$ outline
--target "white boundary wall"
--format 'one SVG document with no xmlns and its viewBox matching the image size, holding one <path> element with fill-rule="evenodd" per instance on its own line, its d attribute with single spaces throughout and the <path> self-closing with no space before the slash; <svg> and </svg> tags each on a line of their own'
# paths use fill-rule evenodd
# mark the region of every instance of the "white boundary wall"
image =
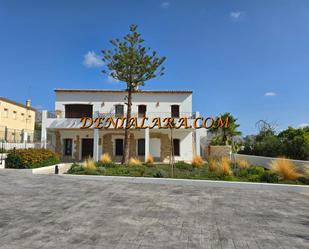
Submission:
<svg viewBox="0 0 309 249">
<path fill-rule="evenodd" d="M 251 165 L 262 166 L 269 169 L 270 168 L 270 164 L 272 161 L 277 159 L 278 158 L 268 157 L 256 156 L 252 155 L 236 154 L 232 154 L 232 159 L 233 161 L 239 159 L 245 160 L 249 162 Z M 288 160 L 295 164 L 298 168 L 303 169 L 308 166 L 309 168 L 309 161 L 295 160 L 289 159 L 285 159 Z"/>
<path fill-rule="evenodd" d="M 7 150 L 14 149 L 12 148 L 19 149 L 33 148 L 37 147 L 35 145 L 35 143 L 10 143 L 4 142 L 3 144 L 3 148 Z M 1 143 L 0 146 L 2 146 Z"/>
</svg>

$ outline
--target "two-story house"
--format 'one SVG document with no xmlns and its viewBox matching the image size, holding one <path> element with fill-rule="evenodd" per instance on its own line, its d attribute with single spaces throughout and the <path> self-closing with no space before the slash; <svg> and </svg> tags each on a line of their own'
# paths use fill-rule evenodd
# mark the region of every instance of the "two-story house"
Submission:
<svg viewBox="0 0 309 249">
<path fill-rule="evenodd" d="M 71 89 L 55 89 L 56 96 L 55 111 L 50 112 L 46 111 L 42 111 L 42 142 L 44 146 L 52 149 L 59 153 L 63 161 L 79 161 L 92 156 L 97 161 L 103 153 L 107 153 L 116 161 L 120 161 L 123 153 L 124 139 L 124 129 L 114 129 L 112 126 L 107 129 L 95 129 L 92 127 L 88 129 L 80 129 L 81 123 L 81 117 L 87 116 L 90 117 L 107 116 L 120 117 L 125 115 L 127 107 L 125 103 L 126 91 L 118 90 L 93 90 Z M 194 155 L 200 155 L 201 148 L 200 143 L 201 137 L 205 137 L 206 133 L 205 129 L 184 128 L 176 129 L 161 129 L 155 127 L 152 129 L 139 129 L 131 128 L 130 137 L 130 157 L 138 157 L 144 161 L 150 153 L 154 157 L 156 161 L 165 162 L 169 160 L 172 143 L 176 162 L 181 160 L 190 161 Z M 132 116 L 136 116 L 139 121 L 146 116 L 149 122 L 155 117 L 165 118 L 170 117 L 177 119 L 181 117 L 185 117 L 191 122 L 198 114 L 192 112 L 192 91 L 151 91 L 140 91 L 133 93 Z"/>
</svg>

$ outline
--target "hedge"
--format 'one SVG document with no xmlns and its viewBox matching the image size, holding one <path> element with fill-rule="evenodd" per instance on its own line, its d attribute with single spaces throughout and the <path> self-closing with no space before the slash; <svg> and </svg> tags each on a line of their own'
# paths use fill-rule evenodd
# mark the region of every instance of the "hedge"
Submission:
<svg viewBox="0 0 309 249">
<path fill-rule="evenodd" d="M 49 150 L 45 149 L 34 149 L 31 148 L 27 149 L 23 149 L 11 150 L 8 154 L 5 162 L 6 164 L 6 168 L 28 169 L 35 168 L 52 165 L 56 164 L 60 162 L 59 155 Z"/>
</svg>

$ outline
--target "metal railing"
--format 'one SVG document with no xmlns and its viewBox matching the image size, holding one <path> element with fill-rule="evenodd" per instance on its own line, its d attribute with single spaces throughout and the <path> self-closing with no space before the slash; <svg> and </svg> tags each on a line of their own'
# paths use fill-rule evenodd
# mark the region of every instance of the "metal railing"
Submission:
<svg viewBox="0 0 309 249">
<path fill-rule="evenodd" d="M 40 131 L 23 129 L 12 129 L 5 126 L 0 126 L 0 141 L 4 141 L 8 143 L 23 143 L 25 142 L 32 143 L 32 142 L 40 140 Z M 27 134 L 27 136 L 25 139 L 25 135 Z"/>
<path fill-rule="evenodd" d="M 193 119 L 197 116 L 195 112 L 179 112 L 179 116 L 174 114 L 173 116 L 171 112 L 146 112 L 146 114 L 143 113 L 133 112 L 131 114 L 132 117 L 136 117 L 141 118 L 145 116 L 149 118 L 153 118 L 158 117 L 162 118 L 169 117 L 177 118 L 181 118 L 185 117 L 189 119 Z M 102 117 L 106 117 L 119 118 L 123 117 L 127 114 L 125 113 L 116 113 L 115 111 L 107 112 L 102 112 L 97 111 L 93 112 L 92 118 Z M 57 119 L 61 118 L 65 118 L 65 112 L 61 111 L 48 111 L 47 114 L 47 118 Z"/>
</svg>

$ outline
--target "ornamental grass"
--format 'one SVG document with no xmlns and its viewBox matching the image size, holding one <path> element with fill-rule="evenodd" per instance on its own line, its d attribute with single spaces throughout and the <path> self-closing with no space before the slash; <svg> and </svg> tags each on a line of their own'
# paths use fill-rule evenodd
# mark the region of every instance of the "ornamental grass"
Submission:
<svg viewBox="0 0 309 249">
<path fill-rule="evenodd" d="M 194 156 L 192 161 L 191 163 L 194 168 L 201 168 L 204 164 L 204 162 L 201 156 L 196 156 L 198 155 Z"/>
<path fill-rule="evenodd" d="M 271 170 L 285 180 L 296 180 L 302 176 L 297 170 L 297 169 L 293 162 L 284 158 L 278 158 L 270 163 L 271 169 Z"/>
<path fill-rule="evenodd" d="M 111 158 L 108 153 L 105 153 L 101 155 L 100 161 L 104 164 L 110 164 L 112 162 Z"/>
</svg>

